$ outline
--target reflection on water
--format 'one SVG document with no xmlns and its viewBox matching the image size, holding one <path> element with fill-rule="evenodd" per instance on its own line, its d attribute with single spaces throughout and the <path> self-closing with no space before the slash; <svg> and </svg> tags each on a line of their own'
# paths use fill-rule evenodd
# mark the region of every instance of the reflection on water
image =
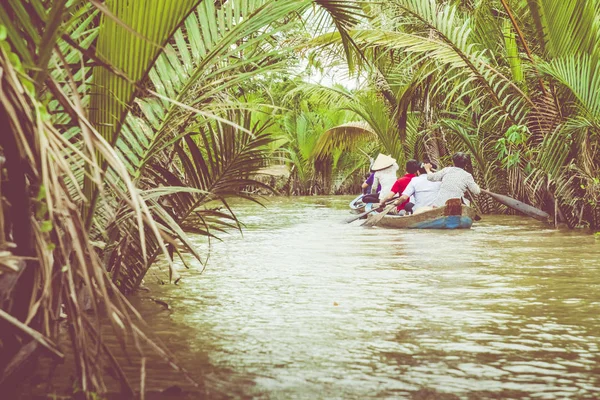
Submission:
<svg viewBox="0 0 600 400">
<path fill-rule="evenodd" d="M 149 275 L 145 284 L 153 290 L 134 299 L 149 325 L 156 329 L 182 365 L 200 380 L 208 397 L 303 399 L 330 398 L 420 398 L 424 399 L 487 398 L 600 398 L 599 336 L 600 272 L 598 261 L 600 246 L 590 235 L 553 230 L 525 217 L 486 216 L 469 231 L 402 231 L 360 227 L 360 222 L 343 224 L 350 198 L 274 198 L 264 209 L 254 205 L 238 205 L 239 217 L 246 225 L 243 235 L 228 235 L 223 242 L 213 242 L 208 268 L 200 275 L 200 267 L 184 271 L 180 286 L 159 286 Z M 153 364 L 149 370 L 150 389 L 173 385 L 173 375 L 165 365 Z M 171 306 L 172 311 L 161 310 L 148 297 L 160 298 Z"/>
</svg>

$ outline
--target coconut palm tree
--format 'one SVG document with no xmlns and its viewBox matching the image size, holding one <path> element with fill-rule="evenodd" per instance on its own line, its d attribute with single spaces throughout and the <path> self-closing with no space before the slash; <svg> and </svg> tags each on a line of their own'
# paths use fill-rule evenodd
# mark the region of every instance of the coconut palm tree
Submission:
<svg viewBox="0 0 600 400">
<path fill-rule="evenodd" d="M 324 138 L 329 135 L 332 128 L 345 123 L 352 125 L 357 116 L 354 112 L 336 107 L 331 108 L 331 101 L 311 95 L 309 90 L 313 85 L 298 80 L 293 82 L 288 81 L 282 87 L 275 90 L 275 102 L 282 105 L 282 109 L 273 115 L 276 123 L 271 129 L 272 135 L 277 146 L 272 150 L 281 154 L 281 161 L 286 162 L 291 173 L 283 192 L 290 194 L 331 194 L 341 192 L 347 186 L 359 186 L 354 181 L 357 174 L 361 176 L 368 165 L 368 158 L 360 153 L 348 153 L 342 147 L 322 149 Z M 335 85 L 331 88 L 322 88 L 335 92 L 351 94 L 349 90 L 340 85 Z M 355 187 L 351 191 L 358 191 Z"/>
<path fill-rule="evenodd" d="M 388 105 L 389 115 L 399 121 L 411 114 L 418 123 L 417 141 L 431 159 L 448 160 L 447 155 L 459 150 L 473 153 L 476 177 L 482 185 L 543 207 L 572 226 L 586 224 L 598 226 L 598 154 L 597 113 L 598 3 L 575 0 L 560 2 L 544 0 L 526 2 L 514 0 L 462 2 L 427 0 L 394 0 L 382 6 L 372 5 L 370 23 L 348 32 L 365 57 L 361 61 L 371 72 L 372 87 Z M 330 35 L 319 38 L 319 45 L 338 45 L 340 36 Z M 389 138 L 405 143 L 401 128 Z M 405 91 L 397 89 L 407 82 L 412 82 Z M 368 119 L 363 117 L 375 133 L 377 128 Z"/>
<path fill-rule="evenodd" d="M 169 259 L 168 247 L 179 252 L 179 245 L 196 254 L 180 225 L 194 212 L 206 223 L 200 231 L 206 235 L 235 222 L 235 215 L 200 208 L 209 201 L 217 200 L 226 205 L 228 196 L 245 196 L 242 188 L 251 183 L 248 175 L 261 165 L 266 138 L 261 127 L 250 124 L 247 111 L 234 94 L 243 80 L 265 71 L 285 56 L 286 50 L 276 46 L 288 21 L 304 16 L 314 4 L 344 32 L 355 22 L 360 8 L 348 1 L 268 1 L 236 0 L 213 2 L 194 0 L 107 1 L 59 0 L 51 2 L 10 0 L 0 4 L 0 62 L 2 91 L 0 117 L 9 130 L 3 132 L 0 147 L 4 155 L 3 172 L 7 177 L 2 203 L 0 302 L 1 343 L 0 385 L 8 383 L 11 375 L 41 350 L 59 360 L 63 355 L 56 345 L 59 315 L 64 311 L 70 326 L 79 386 L 87 394 L 105 391 L 103 359 L 119 374 L 123 392 L 131 396 L 134 391 L 107 347 L 103 345 L 97 324 L 104 314 L 123 344 L 146 342 L 173 365 L 167 349 L 148 338 L 143 322 L 120 292 L 134 289 L 151 263 L 162 253 Z M 92 314 L 83 312 L 90 306 Z"/>
</svg>

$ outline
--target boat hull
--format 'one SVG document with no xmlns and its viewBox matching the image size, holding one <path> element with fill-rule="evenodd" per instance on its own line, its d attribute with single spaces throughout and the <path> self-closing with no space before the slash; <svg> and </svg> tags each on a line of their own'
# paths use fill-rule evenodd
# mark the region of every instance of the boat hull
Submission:
<svg viewBox="0 0 600 400">
<path fill-rule="evenodd" d="M 446 215 L 446 207 L 437 208 L 427 211 L 409 216 L 387 215 L 377 223 L 377 226 L 398 229 L 470 229 L 476 214 L 475 210 L 462 204 L 460 215 Z"/>
</svg>

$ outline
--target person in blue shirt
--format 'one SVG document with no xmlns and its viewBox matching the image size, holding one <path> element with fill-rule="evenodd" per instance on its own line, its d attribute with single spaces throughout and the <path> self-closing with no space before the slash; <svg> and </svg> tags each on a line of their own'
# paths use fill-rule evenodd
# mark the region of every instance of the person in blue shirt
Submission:
<svg viewBox="0 0 600 400">
<path fill-rule="evenodd" d="M 372 186 L 374 181 L 374 177 L 375 173 L 371 172 L 362 185 L 363 193 L 364 194 L 368 194 L 372 192 Z M 381 188 L 381 185 L 378 184 L 378 187 L 376 193 L 380 193 L 379 192 Z"/>
</svg>

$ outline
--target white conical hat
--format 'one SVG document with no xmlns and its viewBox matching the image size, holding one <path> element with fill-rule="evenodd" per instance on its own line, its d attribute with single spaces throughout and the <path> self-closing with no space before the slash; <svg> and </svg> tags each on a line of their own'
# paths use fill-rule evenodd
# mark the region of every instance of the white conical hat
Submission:
<svg viewBox="0 0 600 400">
<path fill-rule="evenodd" d="M 389 167 L 393 165 L 396 161 L 395 159 L 388 155 L 380 154 L 379 154 L 375 160 L 371 168 L 372 171 L 378 171 Z"/>
</svg>

